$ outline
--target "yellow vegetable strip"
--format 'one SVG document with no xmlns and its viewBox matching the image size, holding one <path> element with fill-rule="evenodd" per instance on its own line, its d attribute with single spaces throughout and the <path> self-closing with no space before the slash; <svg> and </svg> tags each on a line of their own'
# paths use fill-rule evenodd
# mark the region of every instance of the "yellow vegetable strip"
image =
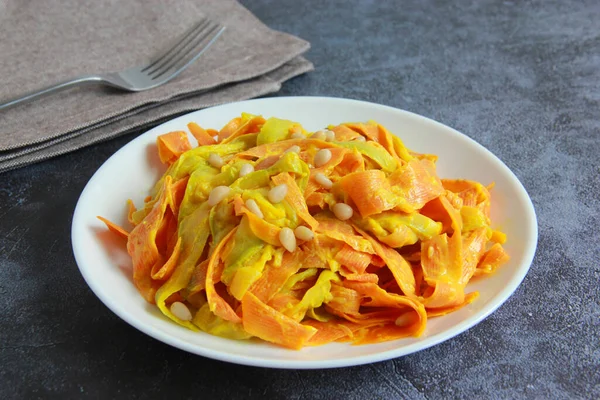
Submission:
<svg viewBox="0 0 600 400">
<path fill-rule="evenodd" d="M 287 194 L 286 199 L 294 209 L 299 217 L 307 223 L 312 229 L 317 229 L 319 222 L 309 213 L 305 199 L 301 191 L 293 177 L 288 173 L 283 173 L 273 176 L 272 180 L 275 185 L 287 184 Z"/>
<path fill-rule="evenodd" d="M 216 315 L 225 320 L 240 324 L 241 319 L 232 308 L 215 290 L 215 283 L 219 281 L 223 266 L 221 262 L 221 257 L 224 245 L 231 239 L 238 228 L 234 228 L 228 235 L 224 237 L 221 241 L 215 248 L 208 262 L 205 289 L 210 310 Z"/>
</svg>

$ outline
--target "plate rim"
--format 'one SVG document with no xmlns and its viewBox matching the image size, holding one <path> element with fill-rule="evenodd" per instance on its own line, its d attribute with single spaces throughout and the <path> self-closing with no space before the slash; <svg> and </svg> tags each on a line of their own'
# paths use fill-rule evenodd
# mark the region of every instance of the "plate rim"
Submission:
<svg viewBox="0 0 600 400">
<path fill-rule="evenodd" d="M 102 303 L 121 319 L 138 330 L 166 344 L 194 354 L 226 362 L 257 367 L 289 369 L 319 369 L 347 367 L 378 362 L 404 356 L 435 346 L 464 332 L 476 325 L 493 313 L 509 299 L 521 284 L 530 269 L 537 249 L 538 237 L 538 226 L 537 217 L 533 203 L 524 186 L 511 169 L 498 157 L 485 147 L 470 137 L 449 126 L 424 116 L 406 110 L 372 102 L 347 98 L 320 96 L 281 96 L 253 99 L 229 103 L 190 112 L 164 122 L 146 131 L 123 146 L 108 158 L 94 173 L 87 183 L 79 196 L 74 210 L 71 227 L 71 235 L 72 249 L 78 269 L 89 287 Z M 525 205 L 530 217 L 530 237 L 532 245 L 525 249 L 521 265 L 508 283 L 494 299 L 492 304 L 471 317 L 465 318 L 454 326 L 427 337 L 421 342 L 417 342 L 395 349 L 346 358 L 326 360 L 278 360 L 227 353 L 205 347 L 201 347 L 172 336 L 138 319 L 117 306 L 98 284 L 89 275 L 87 269 L 82 267 L 86 261 L 80 251 L 79 238 L 76 234 L 79 222 L 84 220 L 81 214 L 82 202 L 87 192 L 101 176 L 104 168 L 117 159 L 119 154 L 160 129 L 165 125 L 189 119 L 191 115 L 229 106 L 256 103 L 286 102 L 288 101 L 324 101 L 356 104 L 362 106 L 380 108 L 391 112 L 403 114 L 446 130 L 452 135 L 471 142 L 487 155 L 506 174 L 510 176 L 517 189 L 520 199 Z"/>
</svg>

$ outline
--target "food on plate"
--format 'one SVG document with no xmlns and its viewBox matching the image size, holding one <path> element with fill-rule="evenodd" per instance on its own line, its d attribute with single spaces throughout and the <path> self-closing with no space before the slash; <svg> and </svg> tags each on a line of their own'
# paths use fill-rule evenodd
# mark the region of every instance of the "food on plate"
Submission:
<svg viewBox="0 0 600 400">
<path fill-rule="evenodd" d="M 364 344 L 422 335 L 428 319 L 452 312 L 476 300 L 477 292 L 466 292 L 466 284 L 477 276 L 489 274 L 509 258 L 502 246 L 507 236 L 490 226 L 490 186 L 463 179 L 439 179 L 435 168 L 436 156 L 409 151 L 398 137 L 376 122 L 341 124 L 310 133 L 297 122 L 242 113 L 218 131 L 191 123 L 187 126 L 198 145 L 193 147 L 186 131 L 171 132 L 157 137 L 158 155 L 168 168 L 139 209 L 129 200 L 129 230 L 101 217 L 112 232 L 125 238 L 133 266 L 133 279 L 140 294 L 170 319 L 187 328 L 233 339 L 257 338 L 293 349 L 339 341 Z"/>
</svg>

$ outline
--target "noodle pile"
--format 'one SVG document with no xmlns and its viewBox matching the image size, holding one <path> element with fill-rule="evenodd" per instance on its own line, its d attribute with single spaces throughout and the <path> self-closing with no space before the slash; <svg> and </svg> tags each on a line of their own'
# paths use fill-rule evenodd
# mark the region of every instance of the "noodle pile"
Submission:
<svg viewBox="0 0 600 400">
<path fill-rule="evenodd" d="M 509 259 L 502 246 L 506 235 L 490 227 L 490 188 L 474 181 L 441 179 L 436 175 L 435 155 L 413 153 L 401 141 L 376 122 L 340 124 L 311 134 L 298 123 L 243 113 L 218 131 L 204 129 L 194 123 L 187 125 L 199 146 L 191 146 L 186 132 L 171 132 L 157 138 L 159 157 L 169 167 L 139 211 L 129 201 L 130 232 L 104 219 L 110 230 L 126 238 L 132 261 L 135 286 L 148 302 L 156 304 L 167 317 L 187 328 L 234 339 L 255 337 L 293 349 L 345 340 L 357 344 L 375 343 L 423 333 L 428 319 L 452 312 L 475 300 L 477 293 L 465 293 L 466 284 L 474 277 L 490 273 Z"/>
</svg>

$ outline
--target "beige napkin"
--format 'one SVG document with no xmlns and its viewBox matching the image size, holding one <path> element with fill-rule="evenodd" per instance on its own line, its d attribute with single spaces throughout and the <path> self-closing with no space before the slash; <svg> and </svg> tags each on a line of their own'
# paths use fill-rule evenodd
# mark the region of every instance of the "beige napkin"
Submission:
<svg viewBox="0 0 600 400">
<path fill-rule="evenodd" d="M 228 28 L 214 45 L 183 73 L 165 85 L 145 92 L 128 93 L 98 86 L 82 87 L 55 94 L 37 101 L 0 112 L 0 172 L 71 151 L 162 120 L 171 115 L 218 104 L 255 97 L 278 90 L 283 81 L 312 69 L 312 64 L 300 56 L 310 46 L 307 42 L 287 34 L 271 30 L 234 0 L 191 0 L 169 1 L 154 0 L 81 2 L 77 0 L 0 1 L 0 75 L 0 102 L 23 93 L 79 75 L 120 70 L 143 62 L 188 29 L 203 15 L 220 22 Z"/>
</svg>

